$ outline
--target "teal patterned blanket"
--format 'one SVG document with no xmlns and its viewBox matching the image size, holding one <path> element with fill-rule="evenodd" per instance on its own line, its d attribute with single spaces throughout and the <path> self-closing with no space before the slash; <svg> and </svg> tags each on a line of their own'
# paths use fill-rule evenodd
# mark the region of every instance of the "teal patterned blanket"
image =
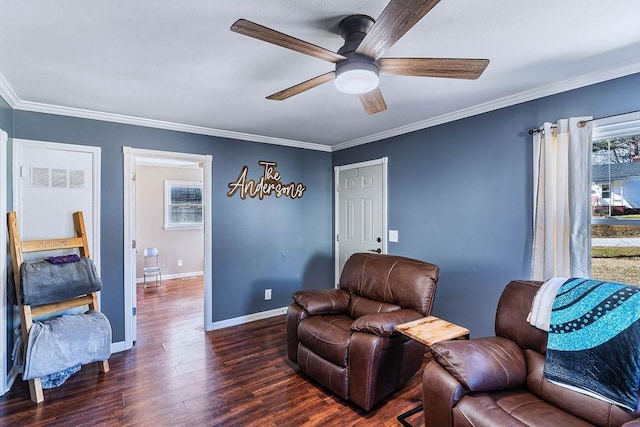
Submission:
<svg viewBox="0 0 640 427">
<path fill-rule="evenodd" d="M 580 278 L 568 279 L 560 288 L 553 302 L 544 372 L 547 379 L 562 384 L 568 385 L 632 410 L 637 410 L 640 390 L 640 287 L 631 285 Z"/>
</svg>

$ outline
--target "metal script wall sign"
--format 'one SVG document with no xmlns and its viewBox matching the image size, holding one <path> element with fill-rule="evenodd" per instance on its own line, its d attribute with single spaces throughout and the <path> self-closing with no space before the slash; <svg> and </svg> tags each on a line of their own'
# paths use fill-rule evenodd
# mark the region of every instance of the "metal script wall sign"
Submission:
<svg viewBox="0 0 640 427">
<path fill-rule="evenodd" d="M 238 191 L 241 199 L 248 197 L 254 198 L 258 197 L 261 201 L 265 196 L 274 196 L 278 198 L 284 196 L 292 198 L 290 199 L 302 198 L 306 187 L 301 183 L 296 183 L 292 182 L 287 184 L 282 183 L 280 173 L 276 170 L 277 162 L 262 161 L 258 161 L 258 164 L 263 167 L 263 173 L 258 181 L 247 179 L 248 170 L 248 166 L 243 166 L 236 181 L 228 184 L 229 190 L 226 196 L 231 197 Z"/>
</svg>

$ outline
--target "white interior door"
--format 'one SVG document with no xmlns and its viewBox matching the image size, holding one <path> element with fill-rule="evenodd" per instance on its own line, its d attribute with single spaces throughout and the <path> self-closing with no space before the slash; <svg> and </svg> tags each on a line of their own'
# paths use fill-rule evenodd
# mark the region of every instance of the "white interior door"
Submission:
<svg viewBox="0 0 640 427">
<path fill-rule="evenodd" d="M 83 146 L 14 139 L 13 175 L 14 179 L 14 195 L 13 206 L 18 216 L 21 238 L 25 240 L 56 238 L 75 235 L 72 214 L 77 211 L 83 212 L 91 256 L 99 272 L 99 226 L 100 148 Z"/>
<path fill-rule="evenodd" d="M 378 161 L 340 167 L 336 168 L 336 181 L 337 199 L 336 228 L 337 232 L 336 241 L 336 283 L 347 259 L 353 254 L 359 252 L 387 253 L 386 224 L 386 158 Z"/>
</svg>

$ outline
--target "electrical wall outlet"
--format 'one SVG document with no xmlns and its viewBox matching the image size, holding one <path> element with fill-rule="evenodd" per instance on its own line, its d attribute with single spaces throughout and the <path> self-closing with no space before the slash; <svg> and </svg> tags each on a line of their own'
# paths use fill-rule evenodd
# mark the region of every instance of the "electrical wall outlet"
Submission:
<svg viewBox="0 0 640 427">
<path fill-rule="evenodd" d="M 265 289 L 265 300 L 270 300 L 272 296 L 272 289 Z"/>
<path fill-rule="evenodd" d="M 398 230 L 389 230 L 389 242 L 398 242 Z"/>
<path fill-rule="evenodd" d="M 182 267 L 183 265 L 183 261 L 182 259 L 178 259 L 177 261 L 177 265 L 178 267 Z"/>
</svg>

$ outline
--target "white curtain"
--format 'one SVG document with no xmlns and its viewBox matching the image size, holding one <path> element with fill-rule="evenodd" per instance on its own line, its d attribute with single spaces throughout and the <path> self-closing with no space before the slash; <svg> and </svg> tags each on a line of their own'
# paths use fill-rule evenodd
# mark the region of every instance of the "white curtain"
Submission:
<svg viewBox="0 0 640 427">
<path fill-rule="evenodd" d="M 591 117 L 583 117 L 559 120 L 555 125 L 546 122 L 533 137 L 533 227 L 532 280 L 546 280 L 552 277 L 589 277 L 591 269 L 590 243 L 590 226 L 591 220 L 590 203 L 592 126 Z M 584 127 L 578 127 L 579 122 L 584 122 Z"/>
</svg>

